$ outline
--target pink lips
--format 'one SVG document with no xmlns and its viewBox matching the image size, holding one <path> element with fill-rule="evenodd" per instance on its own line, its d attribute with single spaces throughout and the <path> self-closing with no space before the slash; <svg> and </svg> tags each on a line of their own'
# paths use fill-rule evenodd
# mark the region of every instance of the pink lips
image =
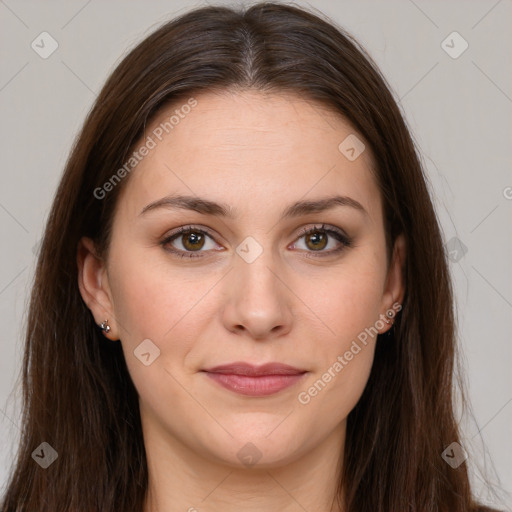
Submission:
<svg viewBox="0 0 512 512">
<path fill-rule="evenodd" d="M 218 366 L 203 371 L 212 379 L 225 388 L 240 394 L 251 396 L 267 396 L 278 392 L 298 382 L 307 371 L 298 369 L 288 365 L 277 363 L 270 363 L 260 366 L 254 366 L 250 364 L 242 362 L 237 362 L 230 364 Z"/>
</svg>

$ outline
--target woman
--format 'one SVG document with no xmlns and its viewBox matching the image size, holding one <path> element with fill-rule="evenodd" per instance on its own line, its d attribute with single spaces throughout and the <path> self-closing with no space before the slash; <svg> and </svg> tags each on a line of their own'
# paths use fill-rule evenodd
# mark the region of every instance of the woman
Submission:
<svg viewBox="0 0 512 512">
<path fill-rule="evenodd" d="M 485 511 L 473 501 L 451 396 L 455 343 L 451 286 L 440 231 L 411 137 L 388 88 L 368 55 L 350 36 L 320 18 L 296 7 L 267 3 L 240 12 L 223 7 L 200 8 L 164 25 L 130 52 L 108 79 L 77 139 L 58 190 L 44 236 L 30 305 L 23 374 L 24 397 L 23 438 L 2 508 L 3 512 L 60 510 L 79 511 L 277 510 L 340 511 Z"/>
</svg>

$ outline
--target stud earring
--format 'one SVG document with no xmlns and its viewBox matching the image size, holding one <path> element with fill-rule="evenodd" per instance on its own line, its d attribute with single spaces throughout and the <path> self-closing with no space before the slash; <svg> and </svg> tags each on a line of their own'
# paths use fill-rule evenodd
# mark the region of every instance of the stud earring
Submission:
<svg viewBox="0 0 512 512">
<path fill-rule="evenodd" d="M 385 321 L 388 325 L 393 322 L 390 321 L 390 320 L 394 315 L 392 311 L 388 310 L 386 314 L 387 317 L 389 317 L 385 319 Z"/>
<path fill-rule="evenodd" d="M 104 320 L 100 325 L 100 327 L 105 333 L 109 333 L 111 329 L 111 328 L 108 324 L 108 320 Z"/>
</svg>

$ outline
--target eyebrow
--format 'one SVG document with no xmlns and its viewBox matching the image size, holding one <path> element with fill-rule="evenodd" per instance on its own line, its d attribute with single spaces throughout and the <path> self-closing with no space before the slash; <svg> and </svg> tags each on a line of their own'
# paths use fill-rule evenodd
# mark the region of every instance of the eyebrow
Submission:
<svg viewBox="0 0 512 512">
<path fill-rule="evenodd" d="M 188 210 L 195 211 L 201 214 L 224 217 L 232 219 L 236 217 L 238 213 L 236 209 L 226 204 L 216 202 L 195 196 L 179 195 L 170 195 L 155 201 L 145 206 L 140 213 L 139 216 L 159 208 Z M 361 203 L 347 196 L 336 195 L 309 201 L 297 201 L 286 208 L 281 215 L 281 219 L 296 217 L 313 213 L 323 212 L 338 206 L 350 207 L 359 211 L 363 214 L 367 216 L 368 214 Z"/>
</svg>

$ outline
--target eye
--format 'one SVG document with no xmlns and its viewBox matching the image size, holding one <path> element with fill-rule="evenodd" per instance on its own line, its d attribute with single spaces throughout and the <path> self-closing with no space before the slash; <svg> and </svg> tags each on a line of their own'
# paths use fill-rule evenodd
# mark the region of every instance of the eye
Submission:
<svg viewBox="0 0 512 512">
<path fill-rule="evenodd" d="M 212 250 L 219 250 L 213 239 L 213 235 L 204 229 L 193 226 L 183 226 L 166 237 L 159 243 L 165 250 L 179 257 L 195 258 L 204 256 L 204 252 Z M 328 227 L 323 224 L 319 226 L 303 229 L 298 239 L 304 238 L 305 248 L 299 247 L 295 247 L 297 243 L 293 244 L 293 248 L 298 248 L 310 253 L 316 253 L 313 257 L 322 257 L 337 254 L 347 247 L 352 247 L 352 241 L 343 231 L 333 226 Z M 324 250 L 330 246 L 335 246 L 328 250 Z"/>
<path fill-rule="evenodd" d="M 309 252 L 318 253 L 313 255 L 321 257 L 338 253 L 347 247 L 352 247 L 352 240 L 344 233 L 340 229 L 333 226 L 326 227 L 323 223 L 321 226 L 317 227 L 307 228 L 302 231 L 299 240 L 304 238 L 304 247 L 295 247 Z M 331 246 L 330 250 L 323 250 L 330 246 Z"/>
<path fill-rule="evenodd" d="M 216 246 L 211 235 L 203 229 L 197 228 L 193 226 L 184 226 L 167 236 L 160 244 L 168 251 L 178 256 L 191 258 L 196 257 L 201 257 L 201 254 L 193 254 L 204 252 L 202 249 L 209 250 L 215 250 Z M 210 245 L 208 245 L 208 241 L 210 241 Z"/>
</svg>

